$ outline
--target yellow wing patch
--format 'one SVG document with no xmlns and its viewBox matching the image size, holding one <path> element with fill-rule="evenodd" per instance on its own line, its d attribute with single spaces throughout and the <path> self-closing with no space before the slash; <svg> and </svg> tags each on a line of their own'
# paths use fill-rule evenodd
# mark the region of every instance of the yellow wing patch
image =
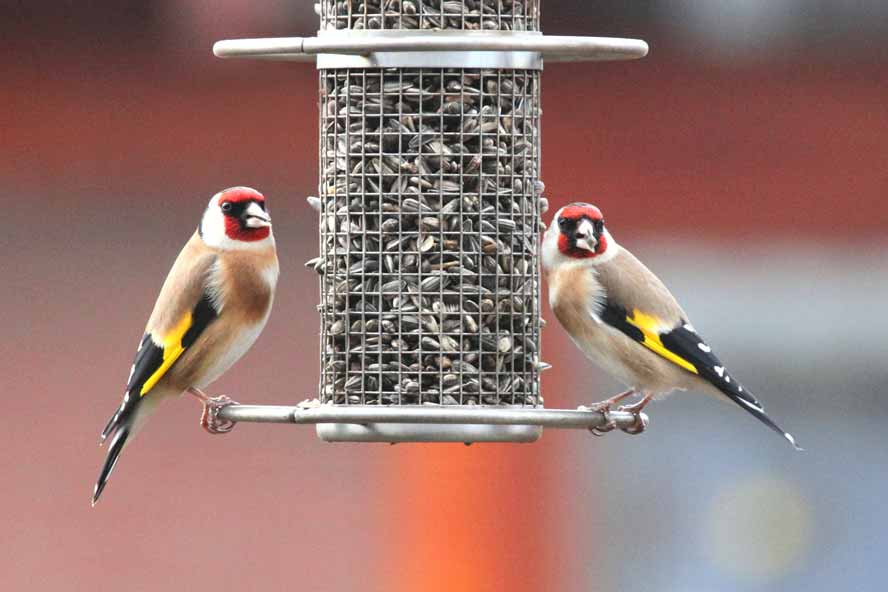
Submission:
<svg viewBox="0 0 888 592">
<path fill-rule="evenodd" d="M 685 369 L 695 374 L 699 374 L 697 368 L 692 364 L 665 347 L 660 338 L 659 333 L 661 322 L 658 318 L 643 313 L 637 309 L 633 309 L 632 316 L 627 316 L 627 322 L 640 330 L 644 337 L 643 345 L 664 358 Z"/>
<path fill-rule="evenodd" d="M 162 347 L 163 355 L 162 363 L 157 369 L 144 383 L 140 392 L 140 396 L 143 396 L 150 391 L 185 350 L 182 344 L 183 337 L 191 326 L 193 321 L 192 315 L 189 311 L 182 319 L 167 335 L 163 336 L 160 345 Z"/>
</svg>

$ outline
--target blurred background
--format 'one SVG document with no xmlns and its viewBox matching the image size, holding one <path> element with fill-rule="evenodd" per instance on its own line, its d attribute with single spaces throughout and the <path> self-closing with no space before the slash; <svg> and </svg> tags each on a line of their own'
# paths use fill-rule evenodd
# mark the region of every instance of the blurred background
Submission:
<svg viewBox="0 0 888 592">
<path fill-rule="evenodd" d="M 723 358 L 808 451 L 801 454 L 738 409 L 698 396 L 676 396 L 650 407 L 651 427 L 640 437 L 548 431 L 537 445 L 335 445 L 318 442 L 311 428 L 243 424 L 227 437 L 211 438 L 198 428 L 199 406 L 187 398 L 166 404 L 123 458 L 99 506 L 91 510 L 88 498 L 105 451 L 96 446 L 98 434 L 120 397 L 137 340 L 163 277 L 212 193 L 235 184 L 255 185 L 269 197 L 282 261 L 282 281 L 271 323 L 251 353 L 212 389 L 244 402 L 288 404 L 316 394 L 316 277 L 301 265 L 317 253 L 316 222 L 303 197 L 317 192 L 317 72 L 309 65 L 216 60 L 210 44 L 222 38 L 313 34 L 318 23 L 308 0 L 201 0 L 52 2 L 7 0 L 0 5 L 0 175 L 4 220 L 0 319 L 5 417 L 0 518 L 6 541 L 0 559 L 0 590 L 59 590 L 529 590 L 881 590 L 888 575 L 886 421 L 888 262 L 888 150 L 888 4 L 879 0 L 756 0 L 544 1 L 543 29 L 548 33 L 641 37 L 651 42 L 651 56 L 638 62 L 547 66 L 543 78 L 543 177 L 553 209 L 578 198 L 602 206 L 612 232 L 661 275 Z M 547 406 L 568 407 L 604 398 L 619 388 L 582 359 L 554 322 L 544 335 L 544 358 L 555 366 L 543 378 Z"/>
</svg>

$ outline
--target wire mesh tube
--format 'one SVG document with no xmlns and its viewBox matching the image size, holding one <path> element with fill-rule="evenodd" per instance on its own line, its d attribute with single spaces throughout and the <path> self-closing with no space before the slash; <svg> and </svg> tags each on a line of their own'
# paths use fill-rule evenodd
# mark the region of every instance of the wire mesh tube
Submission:
<svg viewBox="0 0 888 592">
<path fill-rule="evenodd" d="M 415 404 L 419 403 L 535 405 L 539 403 L 539 195 L 539 72 L 519 70 L 420 69 L 354 69 L 321 71 L 321 191 L 320 258 L 316 267 L 321 274 L 321 401 L 342 404 Z"/>
<path fill-rule="evenodd" d="M 323 0 L 316 5 L 320 18 L 321 30 L 340 29 L 384 29 L 407 30 L 415 29 L 436 30 L 452 29 L 473 30 L 539 31 L 539 0 Z"/>
<path fill-rule="evenodd" d="M 315 267 L 321 274 L 321 401 L 337 404 L 539 405 L 539 395 L 539 151 L 539 72 L 535 70 L 490 70 L 455 68 L 350 68 L 320 70 L 320 256 Z M 534 8 L 528 16 L 524 1 L 398 2 L 331 0 L 321 3 L 321 28 L 479 28 L 486 23 L 502 28 L 536 26 Z"/>
</svg>

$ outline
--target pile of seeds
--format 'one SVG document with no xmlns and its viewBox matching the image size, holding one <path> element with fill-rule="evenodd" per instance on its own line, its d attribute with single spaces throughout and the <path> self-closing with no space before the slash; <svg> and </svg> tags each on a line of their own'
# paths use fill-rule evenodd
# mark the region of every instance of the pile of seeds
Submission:
<svg viewBox="0 0 888 592">
<path fill-rule="evenodd" d="M 321 0 L 318 7 L 321 18 L 321 29 L 413 29 L 438 30 L 443 29 L 539 31 L 539 0 Z"/>
<path fill-rule="evenodd" d="M 542 185 L 538 179 L 539 141 L 539 72 L 517 70 L 419 69 L 359 69 L 321 71 L 320 188 L 320 256 L 309 264 L 321 274 L 321 400 L 342 404 L 490 404 L 535 405 L 539 403 L 539 283 L 538 252 Z"/>
</svg>

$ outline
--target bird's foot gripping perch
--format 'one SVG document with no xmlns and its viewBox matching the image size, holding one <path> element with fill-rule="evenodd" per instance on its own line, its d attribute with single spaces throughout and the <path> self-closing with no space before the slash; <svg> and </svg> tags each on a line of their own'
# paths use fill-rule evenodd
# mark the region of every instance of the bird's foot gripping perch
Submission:
<svg viewBox="0 0 888 592">
<path fill-rule="evenodd" d="M 606 420 L 606 424 L 602 427 L 596 427 L 590 428 L 591 433 L 596 436 L 602 436 L 606 433 L 612 431 L 617 428 L 616 424 L 610 417 L 610 413 L 611 407 L 626 398 L 635 394 L 635 390 L 629 390 L 589 406 L 581 406 L 577 408 L 582 411 L 593 411 L 602 413 Z"/>
<path fill-rule="evenodd" d="M 225 407 L 238 403 L 225 395 L 211 397 L 199 389 L 193 387 L 188 389 L 188 392 L 196 397 L 203 405 L 203 410 L 200 423 L 203 428 L 210 434 L 224 434 L 230 432 L 236 424 L 234 421 L 219 419 L 219 411 Z"/>
<path fill-rule="evenodd" d="M 621 401 L 636 394 L 635 390 L 628 390 L 600 402 L 587 406 L 580 406 L 578 410 L 600 412 L 605 418 L 606 422 L 604 426 L 589 428 L 593 435 L 600 436 L 619 427 L 623 432 L 634 435 L 644 432 L 649 423 L 648 417 L 641 412 L 653 396 L 646 395 L 638 403 L 619 407 L 616 411 L 631 413 L 634 417 L 634 422 L 627 426 L 620 426 L 612 419 L 610 414 L 612 407 Z"/>
<path fill-rule="evenodd" d="M 582 405 L 577 408 L 580 411 L 595 411 L 599 412 L 604 416 L 606 423 L 601 427 L 590 427 L 589 430 L 592 434 L 599 437 L 604 435 L 608 432 L 613 431 L 617 426 L 610 416 L 610 412 L 609 408 L 596 408 L 596 405 L 590 406 L 582 406 Z"/>
<path fill-rule="evenodd" d="M 648 424 L 648 417 L 641 412 L 653 398 L 653 393 L 648 393 L 638 402 L 631 405 L 621 406 L 617 411 L 627 412 L 631 413 L 635 419 L 634 423 L 627 427 L 623 428 L 624 432 L 634 435 L 644 432 Z"/>
</svg>

